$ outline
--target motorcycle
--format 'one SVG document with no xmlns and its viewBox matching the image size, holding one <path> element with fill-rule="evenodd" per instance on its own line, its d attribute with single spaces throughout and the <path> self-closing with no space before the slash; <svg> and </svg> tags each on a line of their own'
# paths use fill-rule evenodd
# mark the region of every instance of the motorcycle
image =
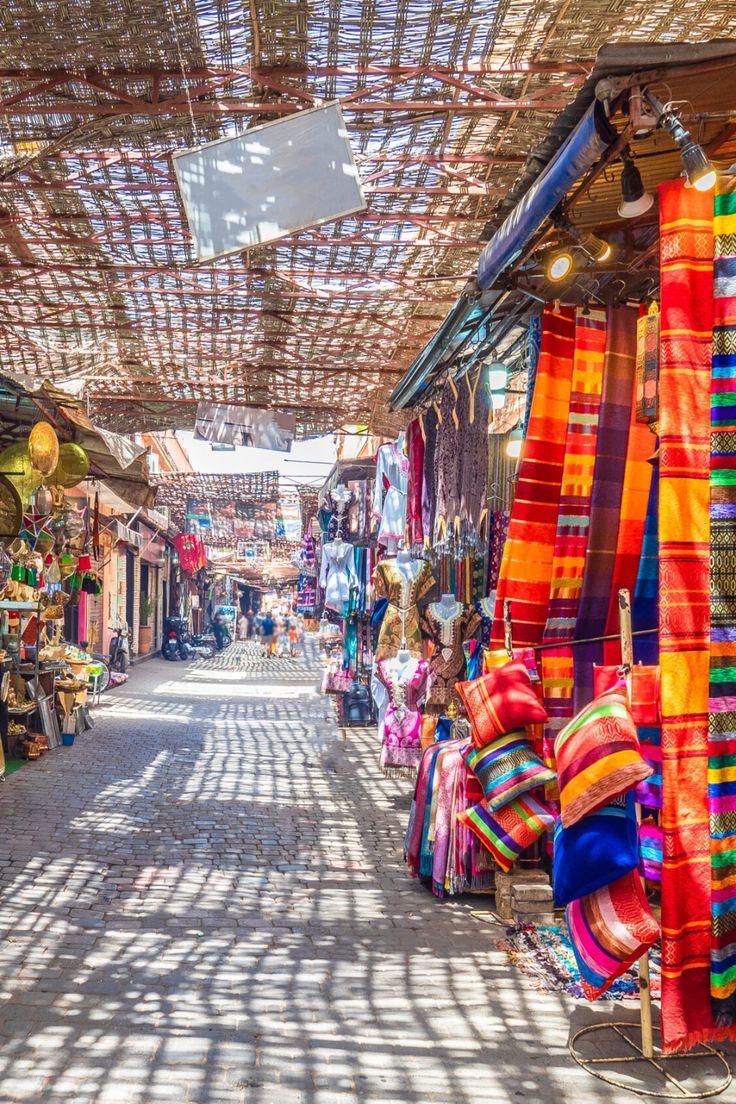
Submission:
<svg viewBox="0 0 736 1104">
<path fill-rule="evenodd" d="M 162 657 L 169 661 L 175 661 L 180 658 L 186 660 L 195 656 L 199 658 L 212 658 L 215 653 L 214 639 L 204 634 L 191 634 L 186 619 L 179 617 L 167 617 L 164 622 L 163 639 L 161 650 Z"/>
<path fill-rule="evenodd" d="M 114 634 L 111 639 L 109 657 L 107 661 L 110 670 L 124 674 L 128 670 L 130 655 L 130 639 L 131 635 L 127 623 L 121 623 L 110 627 Z"/>
</svg>

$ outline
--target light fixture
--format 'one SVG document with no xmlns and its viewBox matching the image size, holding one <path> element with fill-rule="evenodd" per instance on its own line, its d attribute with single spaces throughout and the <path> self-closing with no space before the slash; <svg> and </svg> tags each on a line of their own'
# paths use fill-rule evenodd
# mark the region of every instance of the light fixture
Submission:
<svg viewBox="0 0 736 1104">
<path fill-rule="evenodd" d="M 507 455 L 513 459 L 518 459 L 521 454 L 523 442 L 523 431 L 519 425 L 510 433 L 507 445 Z"/>
<path fill-rule="evenodd" d="M 639 171 L 628 147 L 622 151 L 621 158 L 623 166 L 621 181 L 622 201 L 618 208 L 618 213 L 620 217 L 628 219 L 635 218 L 643 214 L 653 206 L 654 196 L 646 191 Z"/>
<path fill-rule="evenodd" d="M 503 409 L 505 402 L 505 393 L 493 392 L 491 395 L 491 402 L 492 410 L 497 411 Z"/>
<path fill-rule="evenodd" d="M 702 147 L 696 143 L 677 115 L 669 105 L 665 105 L 647 89 L 645 93 L 645 97 L 657 115 L 657 124 L 671 136 L 679 148 L 688 185 L 699 191 L 705 192 L 713 188 L 717 180 L 717 171 Z"/>
<path fill-rule="evenodd" d="M 488 367 L 487 380 L 488 387 L 491 392 L 499 392 L 505 389 L 507 382 L 507 369 L 505 364 L 499 361 L 492 361 Z"/>
<path fill-rule="evenodd" d="M 574 264 L 573 254 L 568 250 L 559 250 L 549 255 L 546 265 L 546 277 L 550 282 L 557 283 L 562 281 L 568 277 L 573 270 Z"/>
<path fill-rule="evenodd" d="M 591 233 L 580 236 L 579 243 L 581 248 L 591 259 L 597 263 L 604 263 L 611 258 L 613 251 L 611 244 Z"/>
</svg>

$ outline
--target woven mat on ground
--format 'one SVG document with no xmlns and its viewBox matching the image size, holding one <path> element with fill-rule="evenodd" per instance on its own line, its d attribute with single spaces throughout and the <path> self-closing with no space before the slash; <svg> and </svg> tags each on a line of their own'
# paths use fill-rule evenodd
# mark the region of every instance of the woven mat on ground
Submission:
<svg viewBox="0 0 736 1104">
<path fill-rule="evenodd" d="M 496 947 L 506 953 L 513 964 L 527 976 L 538 990 L 546 992 L 563 992 L 577 999 L 584 999 L 580 978 L 566 926 L 538 926 L 533 923 L 508 928 L 504 939 L 496 941 Z M 599 1000 L 616 1000 L 635 999 L 639 998 L 638 967 L 634 967 L 613 984 Z M 650 955 L 650 967 L 652 995 L 657 1000 L 660 995 L 660 962 L 659 951 L 656 947 Z"/>
</svg>

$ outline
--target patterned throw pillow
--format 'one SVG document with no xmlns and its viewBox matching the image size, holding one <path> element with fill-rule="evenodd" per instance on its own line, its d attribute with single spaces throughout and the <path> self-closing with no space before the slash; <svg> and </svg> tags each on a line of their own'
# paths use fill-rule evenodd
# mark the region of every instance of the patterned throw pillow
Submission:
<svg viewBox="0 0 736 1104">
<path fill-rule="evenodd" d="M 583 991 L 589 1000 L 594 1000 L 607 990 L 615 980 L 629 969 L 659 937 L 659 928 L 648 906 L 639 874 L 634 871 L 616 882 L 568 905 L 566 912 L 568 926 L 575 955 L 581 975 Z"/>
<path fill-rule="evenodd" d="M 554 780 L 555 776 L 544 764 L 530 747 L 524 731 L 520 730 L 502 736 L 487 746 L 477 749 L 471 746 L 462 752 L 465 762 L 481 783 L 488 807 L 491 811 L 499 809 L 520 795 Z"/>
<path fill-rule="evenodd" d="M 635 725 L 628 709 L 625 689 L 615 688 L 601 695 L 577 714 L 558 735 L 555 741 L 555 751 L 560 797 L 562 823 L 566 828 L 630 790 L 652 774 L 652 767 L 643 760 Z"/>
<path fill-rule="evenodd" d="M 500 736 L 528 725 L 547 722 L 548 716 L 534 689 L 523 661 L 512 661 L 475 680 L 456 683 L 456 688 L 462 699 L 471 722 L 473 743 L 480 749 Z"/>
<path fill-rule="evenodd" d="M 544 833 L 554 820 L 551 810 L 531 796 L 527 795 L 511 802 L 495 812 L 489 811 L 487 804 L 483 802 L 457 814 L 458 820 L 475 834 L 503 871 L 508 872 L 521 853 L 529 847 Z"/>
<path fill-rule="evenodd" d="M 637 868 L 639 861 L 639 843 L 634 796 L 631 792 L 616 802 L 605 806 L 566 829 L 558 819 L 554 834 L 554 896 L 556 906 L 563 906 L 617 880 Z"/>
</svg>

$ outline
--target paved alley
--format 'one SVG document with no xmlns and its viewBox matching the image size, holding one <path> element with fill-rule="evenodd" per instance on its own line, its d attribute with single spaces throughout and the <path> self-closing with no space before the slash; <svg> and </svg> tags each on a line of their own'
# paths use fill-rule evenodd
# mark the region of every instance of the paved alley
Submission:
<svg viewBox="0 0 736 1104">
<path fill-rule="evenodd" d="M 401 850 L 412 784 L 384 778 L 378 769 L 375 735 L 351 732 L 343 741 L 333 719 L 331 701 L 317 693 L 319 670 L 315 660 L 262 660 L 255 645 L 235 645 L 216 660 L 186 665 L 152 660 L 134 669 L 127 685 L 107 695 L 92 732 L 11 776 L 0 789 L 0 1000 L 0 1104 L 158 1104 L 497 1104 L 501 1102 L 630 1101 L 578 1069 L 566 1053 L 570 1023 L 633 1012 L 606 1005 L 594 1010 L 533 990 L 492 946 L 500 931 L 471 917 L 474 901 L 440 903 L 406 875 Z"/>
</svg>

